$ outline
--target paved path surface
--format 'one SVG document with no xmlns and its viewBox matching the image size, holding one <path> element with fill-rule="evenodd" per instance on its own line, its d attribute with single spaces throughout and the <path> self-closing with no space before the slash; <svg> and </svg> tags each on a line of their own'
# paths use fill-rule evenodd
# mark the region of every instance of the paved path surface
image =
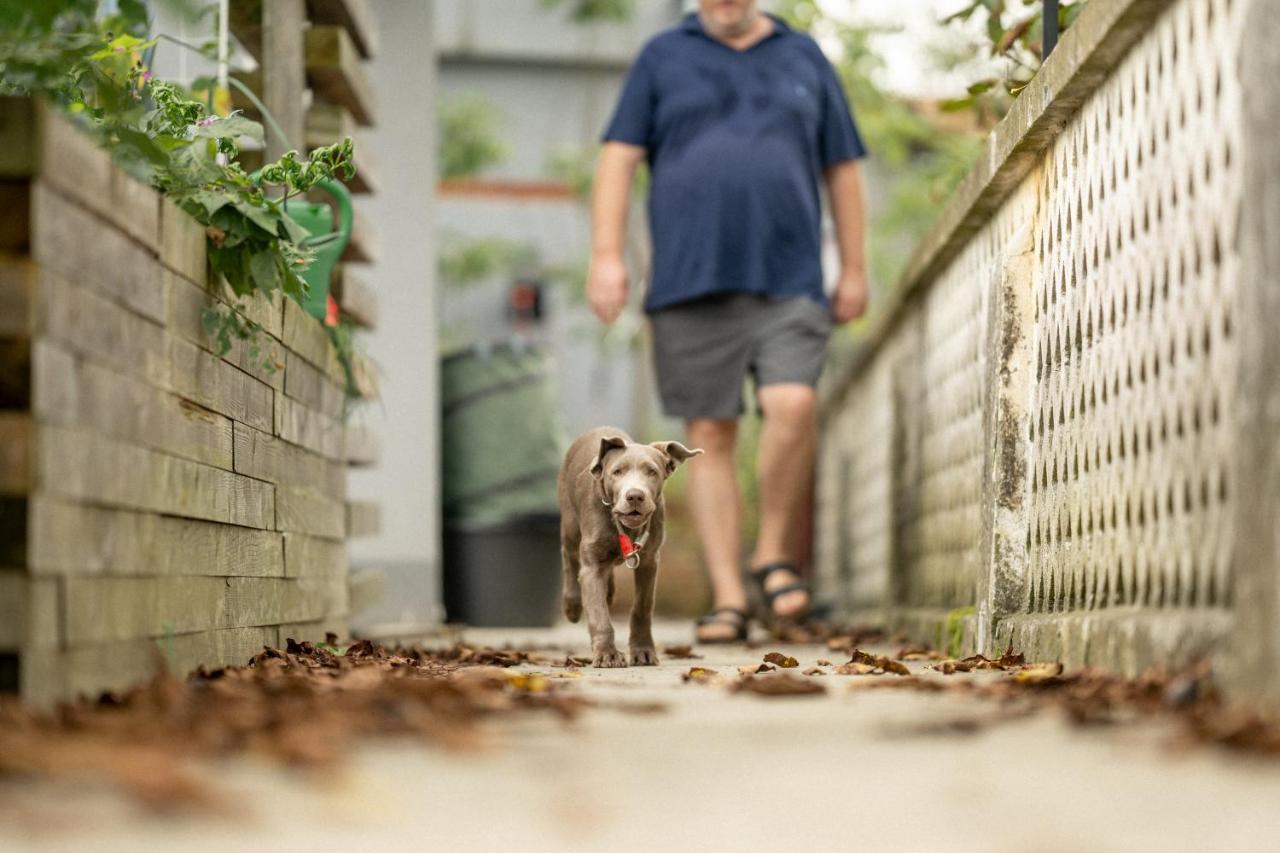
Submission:
<svg viewBox="0 0 1280 853">
<path fill-rule="evenodd" d="M 596 709 L 571 726 L 535 715 L 493 725 L 491 746 L 479 752 L 452 753 L 410 742 L 363 747 L 341 772 L 316 778 L 240 760 L 214 768 L 220 788 L 235 793 L 244 811 L 233 819 L 149 818 L 115 795 L 49 783 L 0 786 L 0 850 L 187 851 L 235 850 L 628 851 L 874 850 L 943 851 L 1243 851 L 1280 849 L 1280 763 L 1246 759 L 1210 749 L 1170 749 L 1170 730 L 1157 725 L 1077 730 L 1050 714 L 961 732 L 942 724 L 998 714 L 994 704 L 955 695 L 856 688 L 853 677 L 826 676 L 826 696 L 773 698 L 731 693 L 720 687 L 682 683 L 679 675 L 694 663 L 730 673 L 775 648 L 698 648 L 702 661 L 664 661 L 660 667 L 585 671 L 572 687 L 605 702 L 662 702 L 666 712 L 645 714 Z M 585 648 L 585 629 L 468 633 L 473 643 L 561 643 L 581 654 Z M 815 645 L 777 648 L 800 659 L 802 668 L 831 653 Z M 663 626 L 659 644 L 688 642 L 688 626 Z"/>
</svg>

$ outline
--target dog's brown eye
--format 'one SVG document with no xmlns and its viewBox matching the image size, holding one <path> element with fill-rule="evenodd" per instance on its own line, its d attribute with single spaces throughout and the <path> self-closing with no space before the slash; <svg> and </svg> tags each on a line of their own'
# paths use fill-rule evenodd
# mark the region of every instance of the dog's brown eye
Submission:
<svg viewBox="0 0 1280 853">
<path fill-rule="evenodd" d="M 650 476 L 658 476 L 659 472 L 657 468 L 651 465 L 647 465 L 645 469 L 645 473 Z"/>
</svg>

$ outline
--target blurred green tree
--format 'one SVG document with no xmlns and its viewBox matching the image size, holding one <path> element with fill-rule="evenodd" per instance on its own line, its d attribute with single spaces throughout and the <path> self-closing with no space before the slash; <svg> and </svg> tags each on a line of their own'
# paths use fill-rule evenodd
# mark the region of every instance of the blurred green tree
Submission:
<svg viewBox="0 0 1280 853">
<path fill-rule="evenodd" d="M 542 0 L 543 5 L 548 8 L 568 7 L 570 19 L 577 23 L 591 23 L 600 21 L 623 22 L 630 20 L 634 12 L 634 0 Z"/>
<path fill-rule="evenodd" d="M 444 180 L 470 178 L 503 161 L 507 155 L 507 148 L 500 135 L 501 118 L 496 107 L 481 95 L 474 93 L 465 93 L 441 100 L 438 110 L 438 124 L 439 140 L 438 153 L 439 175 Z"/>
</svg>

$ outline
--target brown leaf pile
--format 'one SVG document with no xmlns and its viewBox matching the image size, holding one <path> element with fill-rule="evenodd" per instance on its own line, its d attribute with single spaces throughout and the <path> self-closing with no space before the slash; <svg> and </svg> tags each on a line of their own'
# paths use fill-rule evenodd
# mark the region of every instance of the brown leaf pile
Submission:
<svg viewBox="0 0 1280 853">
<path fill-rule="evenodd" d="M 942 660 L 933 667 L 947 676 L 956 672 L 970 672 L 976 669 L 1008 670 L 1025 666 L 1025 657 L 1020 653 L 1015 653 L 1011 644 L 1003 656 L 997 659 L 990 659 L 980 654 L 975 655 L 959 660 L 948 659 Z"/>
<path fill-rule="evenodd" d="M 86 779 L 112 782 L 158 808 L 214 802 L 217 798 L 199 783 L 190 766 L 193 759 L 250 753 L 298 766 L 326 765 L 338 759 L 361 736 L 417 735 L 447 746 L 463 747 L 478 743 L 473 723 L 484 717 L 529 709 L 546 709 L 572 719 L 586 704 L 584 700 L 556 691 L 545 677 L 507 672 L 504 668 L 535 659 L 527 652 L 459 647 L 436 651 L 415 648 L 390 650 L 364 640 L 339 653 L 331 645 L 289 641 L 285 650 L 265 648 L 246 665 L 208 671 L 202 668 L 184 681 L 163 672 L 129 691 L 65 704 L 52 713 L 38 713 L 13 700 L 0 702 L 0 778 L 12 775 Z"/>
<path fill-rule="evenodd" d="M 1178 723 L 1184 740 L 1190 743 L 1210 743 L 1241 751 L 1280 757 L 1280 718 L 1246 707 L 1228 704 L 1215 685 L 1209 664 L 1202 662 L 1174 671 L 1160 665 L 1133 679 L 1094 667 L 1067 670 L 1059 663 L 1024 664 L 1024 656 L 1009 649 L 1002 657 L 994 660 L 976 655 L 954 663 L 958 672 L 988 669 L 1004 671 L 1006 676 L 987 679 L 952 679 L 913 676 L 908 678 L 867 680 L 858 684 L 871 688 L 895 688 L 958 693 L 999 701 L 1002 713 L 982 719 L 982 724 L 1018 719 L 1037 712 L 1058 710 L 1074 725 L 1090 726 L 1114 724 L 1141 719 L 1165 718 Z M 963 728 L 968 732 L 977 729 L 975 721 L 967 721 Z M 933 668 L 943 671 L 941 663 Z"/>
<path fill-rule="evenodd" d="M 852 652 L 850 661 L 835 668 L 836 674 L 849 675 L 880 674 L 890 673 L 903 676 L 911 675 L 909 669 L 902 663 L 882 655 L 873 655 L 856 648 Z"/>
</svg>

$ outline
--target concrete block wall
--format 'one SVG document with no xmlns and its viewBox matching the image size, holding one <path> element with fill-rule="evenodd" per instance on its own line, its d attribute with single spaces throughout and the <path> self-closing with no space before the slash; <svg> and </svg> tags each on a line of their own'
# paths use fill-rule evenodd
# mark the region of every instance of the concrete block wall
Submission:
<svg viewBox="0 0 1280 853">
<path fill-rule="evenodd" d="M 0 100 L 0 127 L 6 139 L 26 139 L 28 156 L 4 161 L 1 184 L 22 203 L 5 210 L 7 239 L 0 249 L 0 358 L 5 378 L 0 403 L 0 656 L 0 676 L 34 703 L 124 686 L 151 675 L 160 659 L 176 670 L 243 662 L 263 645 L 345 631 L 348 611 L 344 375 L 322 326 L 287 298 L 239 303 L 236 308 L 266 330 L 260 343 L 276 366 L 268 370 L 241 342 L 221 358 L 202 328 L 201 313 L 209 299 L 230 300 L 229 289 L 206 281 L 205 233 L 199 224 L 147 187 L 132 180 L 72 124 L 21 99 Z"/>
<path fill-rule="evenodd" d="M 1030 656 L 1138 672 L 1151 665 L 1215 655 L 1242 693 L 1280 698 L 1280 534 L 1280 467 L 1276 461 L 1280 390 L 1274 323 L 1280 268 L 1274 238 L 1280 177 L 1274 143 L 1278 94 L 1271 43 L 1278 0 L 1092 0 L 1001 123 L 917 254 L 864 348 L 831 373 L 824 393 L 817 574 L 820 595 L 848 610 L 879 616 L 925 640 L 993 653 L 1012 643 Z M 887 425 L 869 436 L 866 423 Z"/>
</svg>

